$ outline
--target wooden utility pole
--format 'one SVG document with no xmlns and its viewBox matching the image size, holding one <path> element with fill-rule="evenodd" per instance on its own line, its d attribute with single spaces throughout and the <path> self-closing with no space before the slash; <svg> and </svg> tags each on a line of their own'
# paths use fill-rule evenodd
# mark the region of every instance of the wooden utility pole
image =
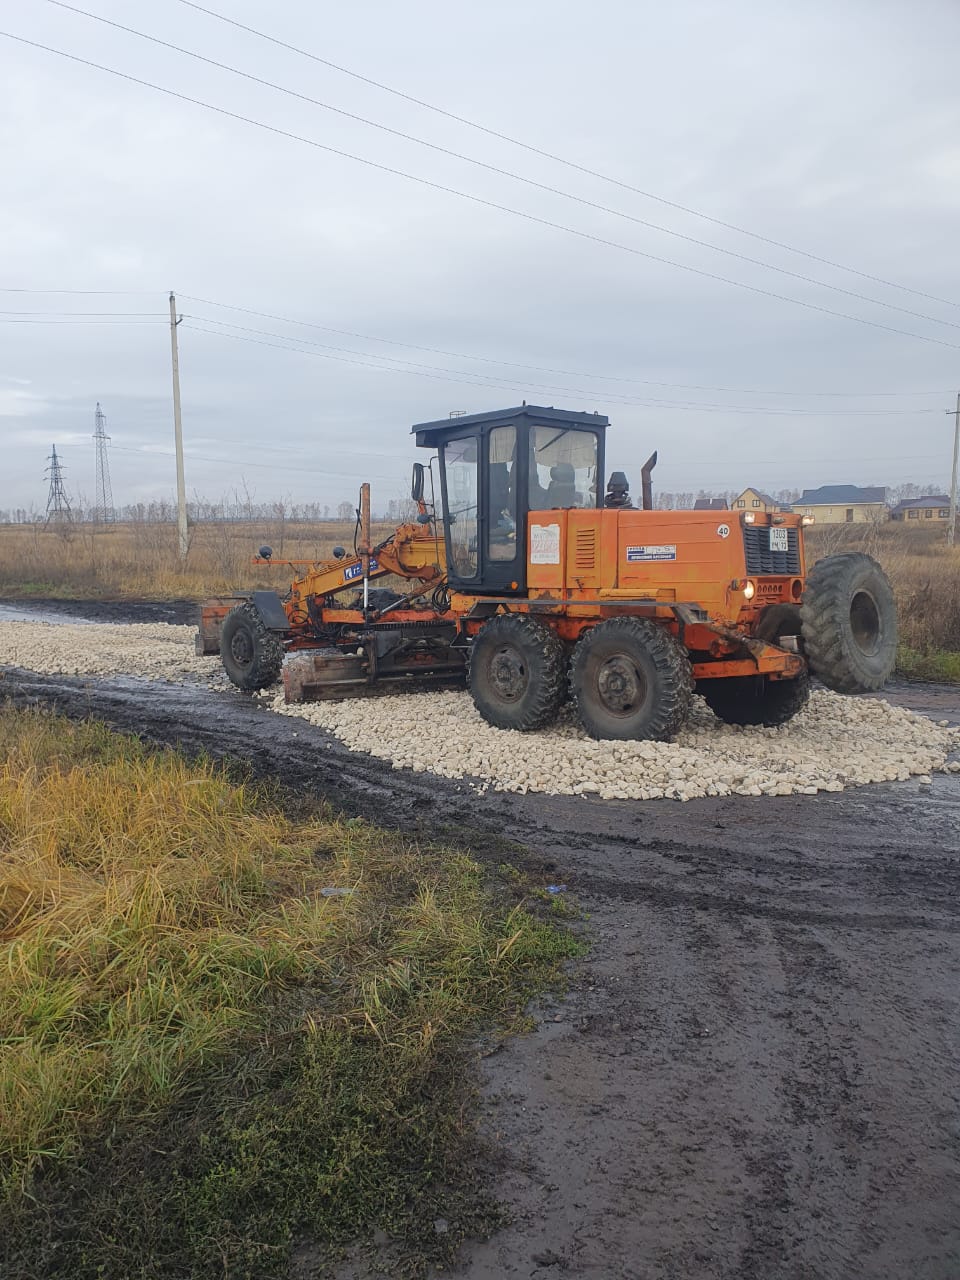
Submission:
<svg viewBox="0 0 960 1280">
<path fill-rule="evenodd" d="M 958 498 L 958 459 L 960 459 L 960 392 L 958 392 L 956 409 L 946 411 L 955 415 L 953 458 L 951 477 L 951 484 L 949 518 L 947 540 L 949 547 L 955 544 Z"/>
<path fill-rule="evenodd" d="M 173 393 L 177 487 L 177 519 L 179 555 L 181 560 L 186 560 L 189 542 L 186 504 L 182 433 L 177 328 L 179 321 L 176 314 L 175 294 L 171 292 L 169 296 L 170 314 Z"/>
</svg>

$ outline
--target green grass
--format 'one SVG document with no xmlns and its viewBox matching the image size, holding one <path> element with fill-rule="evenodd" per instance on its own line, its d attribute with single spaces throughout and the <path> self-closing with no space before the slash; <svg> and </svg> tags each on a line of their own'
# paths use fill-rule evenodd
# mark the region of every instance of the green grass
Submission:
<svg viewBox="0 0 960 1280">
<path fill-rule="evenodd" d="M 579 944 L 545 912 L 522 877 L 488 873 L 462 852 L 429 847 L 323 811 L 294 820 L 268 793 L 232 780 L 216 766 L 150 750 L 105 728 L 6 709 L 0 715 L 0 1274 L 7 1280 L 39 1276 L 89 1280 L 286 1277 L 291 1249 L 305 1238 L 327 1259 L 344 1243 L 380 1228 L 398 1241 L 398 1276 L 449 1262 L 464 1234 L 491 1224 L 498 1210 L 476 1177 L 473 1101 L 463 1046 L 477 1033 L 518 1028 L 528 996 L 555 983 Z M 448 1219 L 447 1233 L 433 1232 L 436 1217 Z"/>
<path fill-rule="evenodd" d="M 901 645 L 898 650 L 896 672 L 906 678 L 929 681 L 960 683 L 960 652 L 939 649 L 923 652 Z"/>
</svg>

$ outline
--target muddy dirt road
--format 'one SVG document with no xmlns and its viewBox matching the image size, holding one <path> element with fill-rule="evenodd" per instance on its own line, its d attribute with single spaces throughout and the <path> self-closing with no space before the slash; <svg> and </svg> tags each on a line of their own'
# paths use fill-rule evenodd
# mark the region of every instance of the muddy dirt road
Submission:
<svg viewBox="0 0 960 1280">
<path fill-rule="evenodd" d="M 895 1280 L 955 1280 L 960 1272 L 960 787 L 957 776 L 808 797 L 636 802 L 472 792 L 463 785 L 395 770 L 351 752 L 317 728 L 266 712 L 239 696 L 118 679 L 98 682 L 7 674 L 0 691 L 18 701 L 42 700 L 75 715 L 89 713 L 156 738 L 249 760 L 258 771 L 324 793 L 354 814 L 463 838 L 480 857 L 503 858 L 501 836 L 525 846 L 516 856 L 547 883 L 564 883 L 585 911 L 592 948 L 565 1000 L 541 1011 L 537 1030 L 479 1063 L 486 1090 L 484 1126 L 494 1143 L 496 1182 L 514 1212 L 511 1227 L 464 1252 L 459 1274 L 467 1278 L 576 1276 L 610 1280 Z M 894 697 L 934 716 L 960 720 L 960 690 L 922 687 L 894 690 Z"/>
</svg>

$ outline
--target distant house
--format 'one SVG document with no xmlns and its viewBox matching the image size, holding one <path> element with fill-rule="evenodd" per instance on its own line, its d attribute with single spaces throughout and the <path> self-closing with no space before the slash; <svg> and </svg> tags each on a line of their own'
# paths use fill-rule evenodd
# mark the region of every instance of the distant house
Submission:
<svg viewBox="0 0 960 1280">
<path fill-rule="evenodd" d="M 763 512 L 777 512 L 781 511 L 781 505 L 772 496 L 754 488 L 746 488 L 734 501 L 733 508 L 739 510 L 749 510 Z"/>
<path fill-rule="evenodd" d="M 813 516 L 818 523 L 825 524 L 879 522 L 887 518 L 886 488 L 875 486 L 862 487 L 853 485 L 826 485 L 816 489 L 804 490 L 798 502 L 794 504 L 793 510 L 801 514 Z"/>
<path fill-rule="evenodd" d="M 722 498 L 696 498 L 693 509 L 699 511 L 724 511 L 728 510 L 728 505 L 726 499 Z"/>
<path fill-rule="evenodd" d="M 901 521 L 939 520 L 944 521 L 949 520 L 950 508 L 950 498 L 945 495 L 931 495 L 920 498 L 904 500 L 897 504 L 891 511 L 891 519 Z"/>
</svg>

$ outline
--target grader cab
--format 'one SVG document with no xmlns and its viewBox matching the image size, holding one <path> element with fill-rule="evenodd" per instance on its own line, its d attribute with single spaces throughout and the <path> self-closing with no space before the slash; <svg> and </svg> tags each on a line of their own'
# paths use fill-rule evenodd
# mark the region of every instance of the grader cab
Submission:
<svg viewBox="0 0 960 1280">
<path fill-rule="evenodd" d="M 805 519 L 794 513 L 663 511 L 650 509 L 650 462 L 644 470 L 644 506 L 634 510 L 622 472 L 604 484 L 606 416 L 530 406 L 425 423 L 414 427 L 417 445 L 432 452 L 430 470 L 415 465 L 413 491 L 419 515 L 375 547 L 370 541 L 369 488 L 362 488 L 355 553 L 308 565 L 284 595 L 260 591 L 229 609 L 213 603 L 202 611 L 201 639 L 206 651 L 219 647 L 229 677 L 241 688 L 260 688 L 282 675 L 288 700 L 349 695 L 385 680 L 464 678 L 482 717 L 502 729 L 534 730 L 551 722 L 568 696 L 581 725 L 595 738 L 667 739 L 682 727 L 696 691 L 720 718 L 734 724 L 781 725 L 805 705 L 811 671 L 832 688 L 846 692 L 880 689 L 891 671 L 896 647 L 896 620 L 891 588 L 877 562 L 858 553 L 828 557 L 807 573 L 803 536 Z M 371 583 L 390 574 L 411 588 L 402 592 L 371 590 Z"/>
</svg>

